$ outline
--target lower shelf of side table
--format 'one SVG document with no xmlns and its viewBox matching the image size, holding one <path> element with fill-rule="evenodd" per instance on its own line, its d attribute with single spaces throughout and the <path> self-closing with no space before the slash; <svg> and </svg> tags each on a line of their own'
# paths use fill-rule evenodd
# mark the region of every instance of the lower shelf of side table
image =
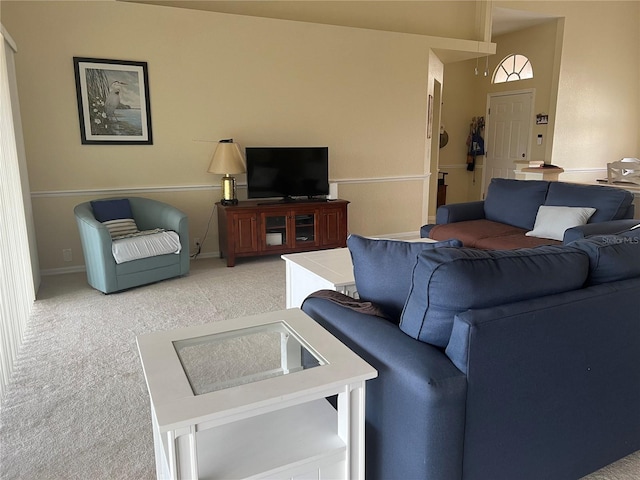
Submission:
<svg viewBox="0 0 640 480">
<path fill-rule="evenodd" d="M 346 445 L 338 434 L 337 411 L 324 399 L 320 399 L 257 416 L 248 418 L 198 432 L 196 437 L 199 479 L 292 478 L 302 474 L 306 477 L 313 472 L 313 478 L 326 479 L 345 477 L 346 459 Z"/>
</svg>

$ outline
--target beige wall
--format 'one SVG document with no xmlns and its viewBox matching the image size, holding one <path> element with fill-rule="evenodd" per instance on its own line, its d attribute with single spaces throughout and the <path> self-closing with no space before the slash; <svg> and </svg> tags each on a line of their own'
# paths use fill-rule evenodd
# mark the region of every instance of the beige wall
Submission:
<svg viewBox="0 0 640 480">
<path fill-rule="evenodd" d="M 467 156 L 467 149 L 466 142 L 469 132 L 469 126 L 473 117 L 485 116 L 485 100 L 482 94 L 483 75 L 485 60 L 480 58 L 477 63 L 479 71 L 479 76 L 475 75 L 476 60 L 460 62 L 445 65 L 444 74 L 442 121 L 449 136 L 449 143 L 439 151 L 440 170 L 447 172 L 446 181 L 448 186 L 447 193 L 447 203 L 458 203 L 475 200 L 475 191 L 479 191 L 482 178 L 481 158 L 478 157 L 475 171 L 468 171 L 466 162 Z"/>
<path fill-rule="evenodd" d="M 486 58 L 446 65 L 446 89 L 445 94 L 447 122 L 451 128 L 450 141 L 455 140 L 455 144 L 446 147 L 442 150 L 441 161 L 447 163 L 442 169 L 449 171 L 447 204 L 481 199 L 484 156 L 477 158 L 475 172 L 466 171 L 466 164 L 462 163 L 466 158 L 466 141 L 469 131 L 469 124 L 473 116 L 486 116 L 488 95 L 507 91 L 535 89 L 535 103 L 532 114 L 542 113 L 547 114 L 553 120 L 555 89 L 557 83 L 557 72 L 554 68 L 556 56 L 556 36 L 559 20 L 551 20 L 543 24 L 494 38 L 497 45 L 496 54 L 489 57 L 487 66 Z M 508 56 L 515 53 L 525 55 L 531 62 L 534 72 L 534 78 L 520 81 L 497 84 L 491 83 L 493 73 L 499 64 Z M 553 135 L 553 125 L 538 125 L 534 124 L 532 134 L 534 140 L 539 133 L 543 135 L 543 145 L 539 146 L 532 139 L 531 147 L 531 159 L 545 161 L 550 164 Z M 478 76 L 474 75 L 477 64 Z M 486 69 L 489 75 L 484 75 Z"/>
<path fill-rule="evenodd" d="M 511 2 L 495 2 L 493 5 L 542 12 L 564 18 L 564 30 L 561 61 L 559 67 L 559 81 L 551 163 L 563 166 L 567 170 L 559 179 L 570 181 L 584 181 L 602 176 L 607 163 L 628 156 L 639 157 L 640 113 L 638 109 L 640 90 L 640 41 L 640 1 L 600 1 L 578 2 L 567 1 L 545 2 Z"/>
<path fill-rule="evenodd" d="M 106 1 L 78 2 L 1 1 L 2 22 L 18 44 L 16 65 L 40 262 L 45 271 L 79 268 L 83 263 L 72 207 L 91 198 L 129 194 L 158 198 L 178 206 L 189 214 L 191 237 L 204 238 L 213 203 L 220 197 L 218 177 L 205 173 L 214 144 L 201 141 L 233 137 L 243 145 L 329 145 L 332 180 L 339 182 L 339 195 L 350 201 L 350 231 L 368 235 L 416 232 L 429 211 L 429 172 L 433 155 L 425 135 L 427 96 L 440 77 L 434 71 L 429 37 Z M 640 2 L 513 2 L 493 2 L 507 8 L 528 9 L 566 18 L 551 161 L 571 170 L 598 170 L 609 160 L 625 156 L 640 156 L 639 123 L 639 99 Z M 84 146 L 80 143 L 73 64 L 73 56 L 146 61 L 149 65 L 150 94 L 154 141 L 152 146 Z M 476 198 L 481 181 L 465 170 L 465 143 L 470 117 L 484 114 L 486 93 L 473 73 L 474 60 L 446 66 L 442 79 L 442 120 L 450 136 L 450 144 L 439 152 L 441 166 L 449 167 L 450 202 Z M 205 254 L 218 252 L 215 214 L 204 247 Z M 66 247 L 73 250 L 73 262 L 63 262 L 62 252 Z M 494 67 L 500 54 L 490 58 Z"/>
<path fill-rule="evenodd" d="M 491 58 L 489 64 L 490 68 L 488 77 L 484 77 L 483 89 L 486 94 L 491 94 L 515 90 L 535 89 L 535 102 L 532 113 L 534 117 L 538 113 L 549 115 L 550 120 L 554 121 L 555 105 L 551 103 L 552 96 L 555 100 L 555 89 L 558 83 L 557 73 L 554 69 L 554 62 L 557 48 L 561 49 L 563 45 L 556 46 L 556 34 L 558 29 L 562 30 L 561 20 L 553 20 L 540 25 L 494 38 L 497 45 L 496 55 Z M 534 78 L 519 81 L 496 84 L 491 84 L 491 76 L 499 64 L 508 56 L 516 53 L 524 55 L 529 59 L 534 71 Z M 546 151 L 547 145 L 552 145 L 553 131 L 553 122 L 549 125 L 536 125 L 534 120 L 530 153 L 530 160 L 551 162 L 551 150 Z M 538 146 L 535 140 L 538 134 L 543 134 L 543 144 Z"/>
<path fill-rule="evenodd" d="M 132 193 L 169 202 L 188 212 L 192 237 L 204 237 L 213 202 L 220 196 L 219 191 L 202 186 L 218 185 L 219 177 L 205 173 L 214 144 L 201 141 L 232 137 L 243 145 L 328 145 L 330 149 L 330 178 L 339 182 L 339 196 L 351 201 L 350 231 L 361 234 L 416 233 L 422 223 L 423 186 L 429 46 L 421 36 L 113 2 L 2 2 L 2 21 L 18 43 L 17 68 L 41 268 L 48 270 L 84 264 L 72 212 L 73 205 L 93 198 Z M 73 56 L 148 61 L 154 146 L 98 146 L 80 144 L 73 65 Z M 203 252 L 218 251 L 216 219 L 214 215 Z M 67 247 L 73 250 L 73 262 L 64 263 L 61 252 Z M 408 177 L 403 181 L 386 182 L 391 177 Z M 370 179 L 364 183 L 352 183 L 360 179 Z"/>
<path fill-rule="evenodd" d="M 465 142 L 470 118 L 486 112 L 487 93 L 532 88 L 536 90 L 534 113 L 549 113 L 549 125 L 533 125 L 531 158 L 562 166 L 565 170 L 560 179 L 566 181 L 591 181 L 606 175 L 606 163 L 627 156 L 640 157 L 640 109 L 632 107 L 640 102 L 640 2 L 593 1 L 587 2 L 514 2 L 494 2 L 494 6 L 523 10 L 530 10 L 555 16 L 550 22 L 521 31 L 492 38 L 497 45 L 496 54 L 489 57 L 489 77 L 482 76 L 484 61 L 479 61 L 480 77 L 474 75 L 475 60 L 445 65 L 445 78 L 443 119 L 450 137 L 450 144 L 439 152 L 441 168 L 448 171 L 448 203 L 479 199 L 481 195 L 482 160 L 475 174 L 464 171 Z M 499 85 L 490 85 L 490 75 L 501 60 L 510 53 L 521 53 L 530 58 L 534 69 L 534 79 Z M 544 137 L 543 146 L 537 146 L 535 140 L 539 133 Z"/>
<path fill-rule="evenodd" d="M 436 211 L 437 199 L 437 187 L 439 168 L 439 135 L 442 113 L 441 109 L 442 103 L 442 86 L 444 82 L 444 65 L 439 61 L 437 56 L 432 53 L 429 58 L 429 77 L 427 91 L 429 98 L 427 104 L 427 119 L 431 118 L 431 125 L 427 122 L 427 142 L 425 146 L 425 161 L 424 172 L 429 174 L 429 178 L 425 182 L 422 225 L 434 220 Z M 432 104 L 429 108 L 429 100 Z M 430 133 L 431 139 L 428 138 Z M 432 132 L 428 132 L 429 128 Z"/>
</svg>

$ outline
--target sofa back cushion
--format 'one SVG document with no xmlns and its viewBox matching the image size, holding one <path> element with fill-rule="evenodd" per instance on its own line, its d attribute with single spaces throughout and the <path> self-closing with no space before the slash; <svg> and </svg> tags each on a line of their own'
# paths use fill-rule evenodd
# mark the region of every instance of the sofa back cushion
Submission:
<svg viewBox="0 0 640 480">
<path fill-rule="evenodd" d="M 411 274 L 419 253 L 423 251 L 445 246 L 450 247 L 461 247 L 462 243 L 454 239 L 441 242 L 434 242 L 422 241 L 414 242 L 368 238 L 352 234 L 347 238 L 347 244 L 352 258 L 356 288 L 360 299 L 371 302 L 379 306 L 389 318 L 398 321 L 408 295 L 411 284 Z"/>
<path fill-rule="evenodd" d="M 551 182 L 544 205 L 554 206 L 585 207 L 591 207 L 596 208 L 596 212 L 591 216 L 588 223 L 598 223 L 613 220 L 627 218 L 630 211 L 629 209 L 633 201 L 633 195 L 626 190 L 612 187 L 595 185 L 584 185 L 561 182 Z"/>
<path fill-rule="evenodd" d="M 455 315 L 470 309 L 481 309 L 568 291 L 581 288 L 585 282 L 589 267 L 589 258 L 583 251 L 566 246 L 544 246 L 530 249 L 485 251 L 465 248 L 458 249 L 442 248 L 423 252 L 419 255 L 413 273 L 410 291 L 401 318 L 400 329 L 415 339 L 441 347 L 446 347 L 452 330 Z"/>
<path fill-rule="evenodd" d="M 544 204 L 550 182 L 544 181 L 529 181 L 497 178 L 493 178 L 489 186 L 484 204 L 485 218 L 492 221 L 506 224 L 529 230 L 533 229 L 539 206 Z"/>
<path fill-rule="evenodd" d="M 594 285 L 633 278 L 640 277 L 640 228 L 618 235 L 600 235 L 574 241 L 569 245 L 587 253 L 589 257 L 589 275 L 587 281 L 588 285 Z"/>
</svg>

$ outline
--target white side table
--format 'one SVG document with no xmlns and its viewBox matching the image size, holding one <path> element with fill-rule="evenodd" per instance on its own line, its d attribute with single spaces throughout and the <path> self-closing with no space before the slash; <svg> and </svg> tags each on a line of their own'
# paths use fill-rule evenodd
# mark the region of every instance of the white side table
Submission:
<svg viewBox="0 0 640 480">
<path fill-rule="evenodd" d="M 564 169 L 556 166 L 552 167 L 529 167 L 529 161 L 515 160 L 515 178 L 521 180 L 535 180 L 558 181 L 559 175 L 564 172 Z"/>
<path fill-rule="evenodd" d="M 348 248 L 339 248 L 337 249 L 315 251 L 284 255 L 280 257 L 286 262 L 286 308 L 298 308 L 310 293 L 323 289 L 334 290 L 353 297 L 357 295 L 352 262 Z"/>
<path fill-rule="evenodd" d="M 150 396 L 157 472 L 158 478 L 183 479 L 289 478 L 340 479 L 364 479 L 364 447 L 365 381 L 377 377 L 377 372 L 298 308 L 232 320 L 138 336 L 137 343 Z M 338 395 L 337 412 L 324 398 Z"/>
</svg>

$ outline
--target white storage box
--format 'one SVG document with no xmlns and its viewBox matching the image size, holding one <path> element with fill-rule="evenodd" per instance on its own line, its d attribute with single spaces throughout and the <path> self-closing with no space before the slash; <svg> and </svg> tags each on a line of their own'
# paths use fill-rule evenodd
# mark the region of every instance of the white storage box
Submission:
<svg viewBox="0 0 640 480">
<path fill-rule="evenodd" d="M 281 233 L 267 233 L 266 236 L 266 245 L 271 246 L 282 245 L 283 243 L 283 234 Z"/>
</svg>

